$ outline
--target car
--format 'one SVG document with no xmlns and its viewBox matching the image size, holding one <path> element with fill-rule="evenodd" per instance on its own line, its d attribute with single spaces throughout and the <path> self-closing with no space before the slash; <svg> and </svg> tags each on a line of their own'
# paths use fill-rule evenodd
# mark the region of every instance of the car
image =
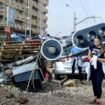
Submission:
<svg viewBox="0 0 105 105">
<path fill-rule="evenodd" d="M 72 73 L 72 69 L 73 59 L 71 58 L 67 59 L 65 59 L 57 61 L 54 63 L 54 67 L 53 67 L 55 79 L 60 79 L 60 76 L 63 75 L 70 75 Z M 82 66 L 82 72 L 85 76 L 86 74 L 86 68 L 89 63 L 87 59 L 87 56 L 83 56 L 82 59 L 83 59 Z M 77 67 L 77 64 L 75 64 L 75 70 L 76 68 L 75 73 L 77 76 L 79 73 L 79 71 Z"/>
</svg>

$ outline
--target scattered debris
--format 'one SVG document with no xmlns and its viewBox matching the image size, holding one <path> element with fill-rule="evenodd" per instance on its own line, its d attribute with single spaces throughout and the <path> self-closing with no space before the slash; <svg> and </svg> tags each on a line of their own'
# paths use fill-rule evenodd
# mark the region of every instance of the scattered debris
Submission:
<svg viewBox="0 0 105 105">
<path fill-rule="evenodd" d="M 28 101 L 27 97 L 21 94 L 17 94 L 19 95 L 15 95 L 15 97 L 16 101 L 20 103 L 20 104 L 24 104 L 28 102 Z"/>
<path fill-rule="evenodd" d="M 14 93 L 13 93 L 10 91 L 6 91 L 5 96 L 7 98 L 13 98 L 18 102 L 21 104 L 24 104 L 28 102 L 28 101 L 27 97 L 22 94 Z"/>
<path fill-rule="evenodd" d="M 13 98 L 14 97 L 13 93 L 6 91 L 5 95 L 6 97 L 7 98 Z"/>
<path fill-rule="evenodd" d="M 5 75 L 9 77 L 10 77 L 14 74 L 13 73 L 11 69 L 8 69 L 5 71 Z"/>
<path fill-rule="evenodd" d="M 78 86 L 76 80 L 68 80 L 62 84 L 64 85 L 62 86 L 73 87 L 77 87 Z"/>
</svg>

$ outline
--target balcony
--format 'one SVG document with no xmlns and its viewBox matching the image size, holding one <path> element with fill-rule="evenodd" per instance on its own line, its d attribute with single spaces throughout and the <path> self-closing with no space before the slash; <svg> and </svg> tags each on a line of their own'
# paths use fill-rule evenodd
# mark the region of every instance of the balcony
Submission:
<svg viewBox="0 0 105 105">
<path fill-rule="evenodd" d="M 34 20 L 31 22 L 33 28 L 34 27 L 39 27 L 40 25 L 39 21 L 35 20 Z"/>
<path fill-rule="evenodd" d="M 25 30 L 25 29 L 24 25 L 16 24 L 15 29 L 20 30 Z"/>
<path fill-rule="evenodd" d="M 45 15 L 44 20 L 47 21 L 48 19 L 47 15 L 46 17 Z"/>
<path fill-rule="evenodd" d="M 32 4 L 33 7 L 36 8 L 37 8 L 37 3 L 33 1 Z"/>
<path fill-rule="evenodd" d="M 41 31 L 36 28 L 32 28 L 32 33 L 37 34 L 41 33 L 39 32 Z"/>
<path fill-rule="evenodd" d="M 31 23 L 33 27 L 34 25 L 36 28 L 39 24 L 37 20 L 33 20 Z"/>
<path fill-rule="evenodd" d="M 45 23 L 44 28 L 47 28 L 49 26 L 46 24 Z"/>
<path fill-rule="evenodd" d="M 47 8 L 43 8 L 43 11 L 46 15 L 48 13 L 48 9 Z"/>
<path fill-rule="evenodd" d="M 32 12 L 32 16 L 37 16 L 37 13 L 34 9 Z"/>
<path fill-rule="evenodd" d="M 9 4 L 9 0 L 3 0 L 6 2 L 4 3 L 8 5 Z"/>
<path fill-rule="evenodd" d="M 43 10 L 44 8 L 44 6 L 40 3 L 38 3 L 38 8 L 39 10 Z"/>
<path fill-rule="evenodd" d="M 5 0 L 0 0 L 0 3 L 5 3 Z"/>
<path fill-rule="evenodd" d="M 4 22 L 0 20 L 0 27 L 4 27 L 5 25 L 5 23 Z"/>
<path fill-rule="evenodd" d="M 40 11 L 37 13 L 37 16 L 40 20 L 42 16 L 42 15 Z"/>
<path fill-rule="evenodd" d="M 21 6 L 21 9 L 25 11 L 26 9 L 26 5 L 25 4 Z"/>
<path fill-rule="evenodd" d="M 34 25 L 38 24 L 37 23 L 37 21 L 36 20 L 32 20 L 31 24 Z"/>
<path fill-rule="evenodd" d="M 43 1 L 45 5 L 45 6 L 49 6 L 48 5 L 49 0 L 43 0 Z"/>
<path fill-rule="evenodd" d="M 23 16 L 20 14 L 15 14 L 15 19 L 19 21 L 24 22 L 25 21 L 24 16 Z"/>
<path fill-rule="evenodd" d="M 11 5 L 12 7 L 17 9 L 21 11 L 25 11 L 25 5 L 21 5 L 21 4 L 14 1 L 10 3 L 12 4 Z"/>
</svg>

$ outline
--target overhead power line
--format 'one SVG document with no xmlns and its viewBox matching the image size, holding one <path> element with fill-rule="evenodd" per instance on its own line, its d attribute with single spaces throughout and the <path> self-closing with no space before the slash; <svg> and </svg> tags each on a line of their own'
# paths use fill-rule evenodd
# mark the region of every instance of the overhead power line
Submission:
<svg viewBox="0 0 105 105">
<path fill-rule="evenodd" d="M 88 17 L 89 15 L 86 8 L 85 7 L 82 1 L 83 0 L 79 0 L 84 12 Z"/>
</svg>

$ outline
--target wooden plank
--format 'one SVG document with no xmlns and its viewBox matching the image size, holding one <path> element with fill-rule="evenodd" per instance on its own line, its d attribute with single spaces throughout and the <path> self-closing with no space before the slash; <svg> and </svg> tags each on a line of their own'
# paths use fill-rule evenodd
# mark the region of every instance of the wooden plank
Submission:
<svg viewBox="0 0 105 105">
<path fill-rule="evenodd" d="M 0 52 L 11 52 L 15 51 L 16 52 L 21 50 L 19 49 L 4 49 L 2 50 L 1 48 Z M 32 48 L 34 49 L 30 48 L 23 48 L 22 51 L 29 51 L 27 50 L 31 51 L 35 51 L 33 50 L 39 51 L 41 49 L 37 48 Z"/>
<path fill-rule="evenodd" d="M 13 59 L 15 57 L 11 56 L 3 56 L 2 54 L 1 59 Z"/>
<path fill-rule="evenodd" d="M 14 61 L 14 59 L 17 59 L 19 57 L 27 57 L 31 55 L 37 55 L 39 53 L 41 45 L 41 41 L 37 40 L 35 42 L 33 41 L 29 41 L 25 42 L 27 41 L 20 42 L 16 43 L 18 42 L 14 42 L 8 41 L 2 42 L 0 50 L 0 62 L 3 63 L 10 63 Z"/>
<path fill-rule="evenodd" d="M 24 42 L 26 44 L 30 43 L 31 44 L 41 44 L 43 42 L 39 41 L 27 41 L 19 42 L 9 41 L 5 41 L 1 43 L 12 44 L 17 44 L 15 43 L 22 44 Z"/>
<path fill-rule="evenodd" d="M 9 59 L 0 59 L 0 62 L 4 63 L 7 62 L 11 62 L 11 60 Z"/>
<path fill-rule="evenodd" d="M 16 48 L 14 49 L 18 48 L 18 49 L 22 46 L 4 46 L 5 49 L 13 49 Z M 40 46 L 25 46 L 27 45 L 23 46 L 23 48 L 40 48 Z"/>
<path fill-rule="evenodd" d="M 12 44 L 7 44 L 2 46 L 21 46 L 22 44 L 23 43 L 18 44 L 20 43 L 16 43 Z M 36 45 L 37 46 L 42 44 L 40 43 L 25 43 L 25 45 Z"/>
<path fill-rule="evenodd" d="M 41 43 L 43 41 L 39 40 L 35 39 L 37 40 L 24 41 L 26 43 L 30 43 L 34 42 Z M 2 42 L 9 43 L 23 43 L 23 42 L 11 41 L 4 41 Z"/>
</svg>

